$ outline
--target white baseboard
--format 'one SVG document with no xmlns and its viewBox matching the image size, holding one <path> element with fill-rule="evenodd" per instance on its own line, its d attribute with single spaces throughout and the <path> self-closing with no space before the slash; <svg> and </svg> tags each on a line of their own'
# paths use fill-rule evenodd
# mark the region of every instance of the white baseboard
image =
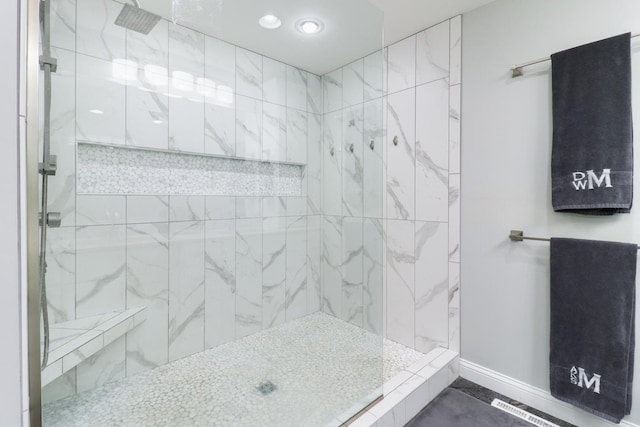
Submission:
<svg viewBox="0 0 640 427">
<path fill-rule="evenodd" d="M 504 375 L 461 358 L 460 363 L 460 376 L 466 379 L 502 394 L 555 417 L 576 425 L 582 427 L 612 426 L 635 427 L 640 427 L 640 425 L 623 420 L 618 425 L 599 418 L 571 405 L 553 398 L 549 392 Z"/>
</svg>

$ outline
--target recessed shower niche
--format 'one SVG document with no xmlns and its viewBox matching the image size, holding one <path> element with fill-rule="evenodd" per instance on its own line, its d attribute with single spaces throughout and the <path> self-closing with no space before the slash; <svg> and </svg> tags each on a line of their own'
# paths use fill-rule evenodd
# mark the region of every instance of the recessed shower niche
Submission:
<svg viewBox="0 0 640 427">
<path fill-rule="evenodd" d="M 251 160 L 163 150 L 154 150 L 84 143 L 78 143 L 77 156 L 77 194 L 118 194 L 228 196 L 301 196 L 305 165 L 299 164 Z"/>
</svg>

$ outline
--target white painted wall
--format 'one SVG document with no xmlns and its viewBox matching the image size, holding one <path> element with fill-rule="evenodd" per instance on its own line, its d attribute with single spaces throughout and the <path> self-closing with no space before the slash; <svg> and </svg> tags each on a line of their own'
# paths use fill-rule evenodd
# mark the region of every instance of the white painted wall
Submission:
<svg viewBox="0 0 640 427">
<path fill-rule="evenodd" d="M 0 196 L 3 201 L 0 214 L 0 269 L 2 280 L 0 287 L 0 339 L 3 348 L 0 352 L 0 414 L 2 414 L 2 424 L 8 426 L 20 426 L 22 422 L 21 339 L 21 295 L 20 252 L 20 212 L 19 208 L 20 190 L 19 167 L 19 150 L 20 144 L 19 129 L 24 126 L 24 116 L 20 116 L 19 97 L 20 42 L 19 37 L 19 0 L 0 1 L 0 55 L 3 59 L 3 65 L 0 69 L 0 132 L 2 148 L 0 159 Z"/>
<path fill-rule="evenodd" d="M 521 229 L 531 236 L 559 236 L 633 242 L 640 242 L 640 207 L 636 205 L 632 214 L 612 217 L 590 217 L 552 212 L 550 189 L 551 107 L 550 62 L 527 68 L 524 77 L 510 79 L 509 69 L 512 64 L 547 56 L 554 52 L 628 31 L 640 33 L 640 2 L 633 0 L 602 1 L 598 0 L 500 0 L 463 16 L 463 35 L 462 142 L 462 268 L 461 272 L 462 358 L 532 386 L 548 391 L 549 317 L 549 244 L 537 242 L 511 243 L 507 237 L 510 229 Z M 640 131 L 640 38 L 632 41 L 634 78 L 633 101 L 636 140 Z M 637 424 L 640 420 L 640 377 L 636 375 L 633 411 L 628 420 Z M 640 186 L 640 164 L 636 163 L 635 193 Z M 599 425 L 598 419 L 590 417 L 589 425 Z M 636 351 L 636 367 L 640 359 L 640 351 Z"/>
</svg>

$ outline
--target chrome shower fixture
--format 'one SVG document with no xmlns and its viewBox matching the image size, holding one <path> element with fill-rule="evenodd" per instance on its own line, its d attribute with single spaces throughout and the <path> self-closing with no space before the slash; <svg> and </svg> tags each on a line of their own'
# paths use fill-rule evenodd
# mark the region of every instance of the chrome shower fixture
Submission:
<svg viewBox="0 0 640 427">
<path fill-rule="evenodd" d="M 115 22 L 116 25 L 147 35 L 155 26 L 162 17 L 142 9 L 137 0 L 133 0 L 134 6 L 126 4 L 123 7 Z"/>
</svg>

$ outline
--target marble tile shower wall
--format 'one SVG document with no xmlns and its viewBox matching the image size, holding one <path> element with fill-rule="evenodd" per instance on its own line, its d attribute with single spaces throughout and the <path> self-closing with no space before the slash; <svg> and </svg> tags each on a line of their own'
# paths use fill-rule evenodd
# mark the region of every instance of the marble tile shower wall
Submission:
<svg viewBox="0 0 640 427">
<path fill-rule="evenodd" d="M 148 319 L 136 329 L 46 387 L 43 400 L 49 401 L 92 388 L 309 314 L 320 309 L 321 199 L 321 77 L 162 20 L 147 37 L 113 25 L 123 4 L 109 0 L 53 0 L 52 5 L 52 55 L 58 59 L 58 72 L 53 75 L 52 152 L 58 156 L 58 174 L 50 180 L 50 210 L 62 212 L 62 227 L 49 232 L 47 285 L 51 321 L 55 322 L 146 305 Z M 207 154 L 265 161 L 291 162 L 305 165 L 299 196 L 246 197 L 162 194 L 95 194 L 76 186 L 79 143 L 85 142 Z"/>
<path fill-rule="evenodd" d="M 322 153 L 323 163 L 323 251 L 322 264 L 323 292 L 322 311 L 383 334 L 388 338 L 425 353 L 440 345 L 459 352 L 459 238 L 461 17 L 457 16 L 390 46 L 381 53 L 375 53 L 323 76 L 324 130 Z M 383 309 L 383 320 L 375 315 Z"/>
</svg>

